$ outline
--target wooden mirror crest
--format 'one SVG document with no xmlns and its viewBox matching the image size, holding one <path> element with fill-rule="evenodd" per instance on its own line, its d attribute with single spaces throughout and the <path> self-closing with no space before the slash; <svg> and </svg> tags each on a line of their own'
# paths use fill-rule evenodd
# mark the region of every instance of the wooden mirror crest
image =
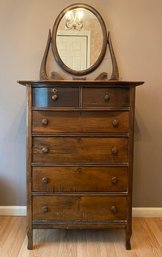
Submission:
<svg viewBox="0 0 162 257">
<path fill-rule="evenodd" d="M 58 16 L 53 26 L 52 33 L 50 29 L 49 31 L 48 38 L 40 69 L 40 80 L 53 80 L 57 79 L 62 80 L 62 76 L 56 72 L 52 72 L 50 78 L 47 74 L 46 64 L 50 48 L 52 49 L 52 53 L 55 60 L 62 69 L 66 72 L 74 76 L 74 79 L 87 79 L 82 77 L 80 77 L 88 74 L 96 69 L 101 63 L 105 55 L 108 46 L 110 54 L 112 65 L 112 73 L 109 80 L 119 80 L 119 75 L 118 68 L 110 36 L 110 32 L 107 33 L 106 26 L 102 17 L 97 10 L 90 6 L 85 4 L 73 4 L 62 10 L 62 11 Z M 108 76 L 107 72 L 103 72 L 97 76 L 96 80 L 107 80 Z"/>
</svg>

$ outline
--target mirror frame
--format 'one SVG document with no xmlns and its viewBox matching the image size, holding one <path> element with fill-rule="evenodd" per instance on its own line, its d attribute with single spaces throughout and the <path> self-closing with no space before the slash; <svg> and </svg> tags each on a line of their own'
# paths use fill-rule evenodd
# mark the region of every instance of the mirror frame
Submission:
<svg viewBox="0 0 162 257">
<path fill-rule="evenodd" d="M 52 50 L 54 57 L 56 61 L 62 69 L 73 75 L 75 75 L 80 76 L 85 75 L 93 71 L 99 66 L 103 59 L 105 55 L 107 47 L 107 32 L 105 23 L 102 17 L 97 10 L 90 6 L 86 4 L 73 4 L 64 9 L 62 11 L 57 17 L 53 26 L 51 42 L 52 46 Z M 65 64 L 62 60 L 58 52 L 56 42 L 57 30 L 61 20 L 68 11 L 75 9 L 76 8 L 83 8 L 91 12 L 95 15 L 99 22 L 102 30 L 103 36 L 103 42 L 101 52 L 98 58 L 93 65 L 88 68 L 84 70 L 79 70 L 81 71 L 74 70 L 67 66 Z"/>
</svg>

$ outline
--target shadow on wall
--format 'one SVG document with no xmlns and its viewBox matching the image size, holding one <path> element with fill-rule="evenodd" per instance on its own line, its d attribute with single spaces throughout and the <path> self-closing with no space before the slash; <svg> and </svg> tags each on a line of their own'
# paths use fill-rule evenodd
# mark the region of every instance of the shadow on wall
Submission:
<svg viewBox="0 0 162 257">
<path fill-rule="evenodd" d="M 24 103 L 17 109 L 17 112 L 13 112 L 13 115 L 11 115 L 10 119 L 6 118 L 8 116 L 3 115 L 5 127 L 4 125 L 4 132 L 1 138 L 0 143 L 1 144 L 0 151 L 0 205 L 5 206 L 25 205 L 25 177 L 26 179 L 25 170 L 25 155 L 26 145 L 25 147 L 26 138 L 25 134 L 26 128 L 26 112 L 24 107 Z"/>
<path fill-rule="evenodd" d="M 148 142 L 152 139 L 152 135 L 150 133 L 146 123 L 143 120 L 143 119 L 138 111 L 136 110 L 135 120 L 134 129 L 134 138 L 135 142 L 141 142 L 143 141 Z"/>
<path fill-rule="evenodd" d="M 0 176 L 0 206 L 10 206 L 13 200 L 13 196 L 15 193 L 15 191 L 13 185 L 10 180 L 5 179 L 3 176 Z M 0 174 L 2 173 L 0 170 Z"/>
</svg>

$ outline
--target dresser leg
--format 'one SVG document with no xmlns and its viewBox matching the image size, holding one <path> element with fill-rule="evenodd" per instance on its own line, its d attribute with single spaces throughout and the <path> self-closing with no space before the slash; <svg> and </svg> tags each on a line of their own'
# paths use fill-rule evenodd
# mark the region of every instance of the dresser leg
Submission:
<svg viewBox="0 0 162 257">
<path fill-rule="evenodd" d="M 131 250 L 131 246 L 130 239 L 126 239 L 126 248 L 127 250 Z"/>
<path fill-rule="evenodd" d="M 27 235 L 28 241 L 27 248 L 28 250 L 32 250 L 33 248 L 33 231 L 28 229 L 27 231 Z"/>
<path fill-rule="evenodd" d="M 131 236 L 131 231 L 127 229 L 126 232 L 126 243 L 125 241 L 126 245 L 126 249 L 128 250 L 131 250 L 131 242 L 130 244 Z"/>
</svg>

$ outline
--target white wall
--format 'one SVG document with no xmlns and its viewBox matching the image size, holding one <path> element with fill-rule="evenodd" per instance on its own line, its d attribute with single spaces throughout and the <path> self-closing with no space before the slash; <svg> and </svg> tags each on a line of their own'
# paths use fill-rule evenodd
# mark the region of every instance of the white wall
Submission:
<svg viewBox="0 0 162 257">
<path fill-rule="evenodd" d="M 135 145 L 134 195 L 134 206 L 153 206 L 158 207 L 162 206 L 161 168 L 162 152 L 162 73 L 161 69 L 162 65 L 162 17 L 161 13 L 162 7 L 162 0 L 97 0 L 89 0 L 84 3 L 89 4 L 96 8 L 101 14 L 106 22 L 107 27 L 111 32 L 113 43 L 118 62 L 121 80 L 145 80 L 145 85 L 137 88 L 136 101 L 136 122 Z M 39 79 L 39 69 L 48 34 L 48 29 L 52 28 L 55 18 L 63 8 L 79 1 L 51 0 L 1 0 L 0 3 L 0 205 L 25 205 L 25 101 L 26 95 L 25 88 L 17 84 L 16 81 L 22 79 Z M 107 71 L 107 60 L 104 61 L 101 67 L 102 71 Z M 99 71 L 94 72 L 98 75 Z"/>
</svg>

